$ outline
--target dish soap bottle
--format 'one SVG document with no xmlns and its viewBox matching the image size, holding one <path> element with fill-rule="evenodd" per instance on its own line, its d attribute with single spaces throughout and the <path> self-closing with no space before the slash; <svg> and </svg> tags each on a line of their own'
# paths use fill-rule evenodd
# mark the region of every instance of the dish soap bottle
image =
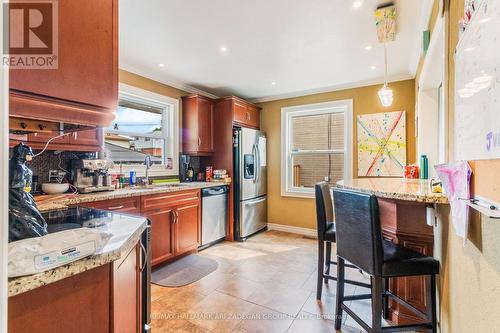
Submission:
<svg viewBox="0 0 500 333">
<path fill-rule="evenodd" d="M 421 155 L 420 160 L 420 179 L 428 179 L 428 159 L 426 155 Z"/>
</svg>

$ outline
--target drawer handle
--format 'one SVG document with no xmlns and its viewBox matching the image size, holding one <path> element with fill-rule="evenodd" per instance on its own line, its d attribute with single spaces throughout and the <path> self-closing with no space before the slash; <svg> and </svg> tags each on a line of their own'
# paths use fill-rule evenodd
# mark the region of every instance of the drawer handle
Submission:
<svg viewBox="0 0 500 333">
<path fill-rule="evenodd" d="M 109 207 L 108 210 L 115 210 L 124 208 L 124 205 L 119 205 L 121 206 Z"/>
<path fill-rule="evenodd" d="M 250 118 L 250 113 L 248 112 L 246 112 L 246 120 L 250 120 L 251 116 Z"/>
</svg>

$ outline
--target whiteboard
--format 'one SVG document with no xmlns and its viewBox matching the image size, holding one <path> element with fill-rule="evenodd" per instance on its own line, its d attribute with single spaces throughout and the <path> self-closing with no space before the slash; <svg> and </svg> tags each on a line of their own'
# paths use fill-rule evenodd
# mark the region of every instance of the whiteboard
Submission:
<svg viewBox="0 0 500 333">
<path fill-rule="evenodd" d="M 455 160 L 472 160 L 495 159 L 500 158 L 500 0 L 483 0 L 479 8 L 475 12 L 470 24 L 464 33 L 457 47 L 455 59 Z"/>
</svg>

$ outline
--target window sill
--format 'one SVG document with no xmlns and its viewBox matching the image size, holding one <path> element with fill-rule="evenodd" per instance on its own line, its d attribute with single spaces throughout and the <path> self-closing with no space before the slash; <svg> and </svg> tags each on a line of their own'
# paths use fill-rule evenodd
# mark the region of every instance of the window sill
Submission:
<svg viewBox="0 0 500 333">
<path fill-rule="evenodd" d="M 308 190 L 301 191 L 299 190 L 294 190 L 282 191 L 281 194 L 282 197 L 302 198 L 309 199 L 314 199 L 315 197 L 314 189 L 310 189 L 310 191 Z"/>
</svg>

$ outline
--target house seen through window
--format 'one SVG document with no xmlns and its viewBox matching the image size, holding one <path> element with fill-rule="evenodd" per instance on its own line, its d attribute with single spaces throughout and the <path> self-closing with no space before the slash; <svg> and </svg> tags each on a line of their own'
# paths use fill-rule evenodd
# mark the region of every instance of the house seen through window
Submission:
<svg viewBox="0 0 500 333">
<path fill-rule="evenodd" d="M 351 170 L 351 140 L 352 106 L 350 101 L 341 102 L 334 102 L 285 108 L 282 110 L 283 134 L 283 165 L 286 169 L 282 183 L 283 195 L 301 194 L 308 195 L 312 194 L 314 185 L 319 182 L 326 181 L 333 185 L 338 181 L 349 177 Z"/>
<path fill-rule="evenodd" d="M 105 149 L 109 158 L 115 163 L 115 167 L 133 169 L 140 172 L 144 163 L 145 159 L 149 154 L 156 170 L 174 170 L 175 149 L 174 134 L 174 105 L 149 98 L 121 92 L 116 117 L 109 127 L 104 129 Z"/>
</svg>

